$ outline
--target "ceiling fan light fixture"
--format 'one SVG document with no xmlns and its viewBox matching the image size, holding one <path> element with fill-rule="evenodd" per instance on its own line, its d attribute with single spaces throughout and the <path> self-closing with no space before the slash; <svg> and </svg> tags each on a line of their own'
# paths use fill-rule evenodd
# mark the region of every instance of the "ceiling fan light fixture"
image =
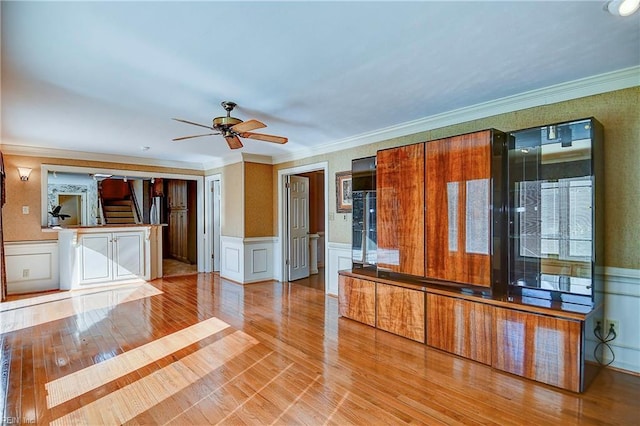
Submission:
<svg viewBox="0 0 640 426">
<path fill-rule="evenodd" d="M 612 0 L 607 3 L 606 7 L 609 13 L 616 16 L 629 16 L 636 12 L 640 7 L 640 0 Z"/>
<path fill-rule="evenodd" d="M 245 121 L 231 116 L 231 111 L 237 106 L 234 102 L 224 101 L 220 104 L 227 112 L 227 116 L 217 117 L 214 118 L 211 126 L 204 125 L 187 120 L 177 118 L 173 118 L 173 120 L 192 125 L 209 129 L 217 133 L 211 133 L 174 138 L 173 141 L 178 141 L 206 136 L 217 135 L 222 135 L 231 149 L 236 149 L 244 147 L 239 138 L 239 137 L 252 139 L 281 144 L 287 143 L 288 139 L 281 136 L 270 135 L 258 133 L 253 133 L 252 130 L 259 129 L 267 126 L 258 120 L 252 119 Z"/>
</svg>

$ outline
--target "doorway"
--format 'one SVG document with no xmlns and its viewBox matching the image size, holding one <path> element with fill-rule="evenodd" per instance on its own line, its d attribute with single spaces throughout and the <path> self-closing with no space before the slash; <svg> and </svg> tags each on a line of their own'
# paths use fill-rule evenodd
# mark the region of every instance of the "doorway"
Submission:
<svg viewBox="0 0 640 426">
<path fill-rule="evenodd" d="M 205 263 L 205 272 L 219 272 L 221 261 L 221 250 L 222 202 L 222 174 L 217 174 L 205 177 L 205 230 L 205 258 L 207 259 Z"/>
<path fill-rule="evenodd" d="M 163 229 L 163 276 L 170 276 L 194 274 L 198 272 L 197 262 L 198 258 L 197 235 L 197 186 L 195 181 L 180 179 L 167 179 L 159 180 L 162 186 L 160 191 L 158 184 L 158 178 L 154 185 L 154 198 L 161 198 L 161 218 L 165 218 L 162 222 L 167 224 Z"/>
<path fill-rule="evenodd" d="M 310 242 L 316 246 L 314 251 L 311 246 L 305 252 L 309 255 L 313 255 L 315 250 L 315 259 L 308 257 L 309 276 L 296 280 L 297 284 L 306 285 L 326 291 L 326 286 L 324 270 L 327 253 L 328 223 L 327 211 L 328 207 L 328 165 L 324 162 L 289 169 L 283 169 L 278 172 L 278 206 L 280 220 L 279 227 L 279 240 L 282 241 L 281 248 L 282 261 L 280 267 L 282 281 L 286 282 L 299 278 L 291 272 L 292 261 L 291 254 L 294 250 L 295 239 L 292 233 L 296 218 L 292 216 L 292 210 L 290 204 L 292 200 L 290 188 L 286 185 L 294 177 L 308 179 L 308 234 L 306 244 Z"/>
</svg>

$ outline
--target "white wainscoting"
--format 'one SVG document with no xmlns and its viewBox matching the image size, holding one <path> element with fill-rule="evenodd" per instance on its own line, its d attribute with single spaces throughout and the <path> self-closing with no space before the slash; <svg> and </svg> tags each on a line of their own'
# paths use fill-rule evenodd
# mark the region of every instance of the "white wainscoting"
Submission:
<svg viewBox="0 0 640 426">
<path fill-rule="evenodd" d="M 622 369 L 640 373 L 640 270 L 604 267 L 605 279 L 605 319 L 618 321 L 619 327 L 616 339 L 609 343 L 615 355 L 615 361 L 610 365 Z M 604 357 L 607 362 L 611 359 L 611 354 L 605 350 Z"/>
<path fill-rule="evenodd" d="M 51 241 L 21 242 L 5 242 L 5 253 L 7 285 L 8 294 L 26 293 L 59 289 L 59 277 L 58 244 L 56 240 Z"/>
<path fill-rule="evenodd" d="M 274 279 L 274 256 L 277 237 L 257 237 L 255 238 L 244 238 L 244 257 L 245 255 L 244 268 L 245 274 L 243 282 L 248 283 Z"/>
<path fill-rule="evenodd" d="M 351 244 L 344 243 L 327 242 L 328 254 L 328 263 L 325 270 L 325 277 L 326 293 L 338 296 L 338 272 L 341 270 L 351 270 L 352 266 L 352 259 Z"/>
<path fill-rule="evenodd" d="M 228 279 L 240 283 L 249 283 L 275 279 L 274 265 L 277 237 L 267 237 L 245 238 L 221 236 L 221 260 L 220 277 Z"/>
<path fill-rule="evenodd" d="M 325 232 L 318 232 L 319 237 L 318 240 L 318 257 L 317 259 L 318 267 L 325 267 L 325 247 L 326 243 L 325 236 Z"/>
</svg>

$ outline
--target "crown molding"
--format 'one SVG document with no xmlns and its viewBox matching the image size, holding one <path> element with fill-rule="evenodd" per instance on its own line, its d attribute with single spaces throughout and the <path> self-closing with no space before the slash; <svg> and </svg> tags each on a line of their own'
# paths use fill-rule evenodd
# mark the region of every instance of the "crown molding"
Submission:
<svg viewBox="0 0 640 426">
<path fill-rule="evenodd" d="M 152 166 L 203 171 L 204 169 L 202 163 L 167 160 L 130 156 L 95 153 L 80 151 L 66 150 L 8 144 L 1 144 L 0 147 L 3 153 L 10 155 L 18 155 L 34 157 L 61 158 L 126 164 Z"/>
<path fill-rule="evenodd" d="M 5 154 L 98 161 L 206 171 L 245 161 L 267 164 L 276 164 L 303 159 L 312 156 L 326 154 L 417 133 L 509 112 L 566 101 L 632 87 L 640 86 L 640 66 L 628 68 L 534 90 L 442 113 L 330 142 L 317 147 L 300 149 L 293 152 L 271 157 L 261 155 L 237 152 L 218 160 L 202 163 L 166 160 L 138 157 L 24 146 L 9 144 L 0 144 L 0 148 Z"/>
<path fill-rule="evenodd" d="M 262 155 L 247 153 L 242 153 L 242 160 L 246 162 L 248 162 L 264 164 L 272 165 L 273 164 L 273 160 L 271 156 Z"/>
<path fill-rule="evenodd" d="M 640 65 L 628 68 L 542 88 L 442 113 L 361 134 L 325 144 L 315 148 L 305 148 L 294 152 L 273 157 L 273 164 L 278 164 L 303 159 L 310 156 L 326 154 L 404 136 L 501 114 L 580 98 L 633 87 L 640 86 Z"/>
<path fill-rule="evenodd" d="M 213 170 L 237 163 L 242 162 L 242 156 L 238 153 L 234 153 L 234 154 L 226 156 L 224 158 L 206 162 L 201 165 L 206 174 L 210 173 Z"/>
<path fill-rule="evenodd" d="M 203 163 L 203 168 L 206 174 L 211 174 L 216 169 L 238 163 L 247 162 L 274 165 L 272 157 L 263 155 L 240 152 L 235 151 L 231 154 L 226 156 L 222 159 Z"/>
</svg>

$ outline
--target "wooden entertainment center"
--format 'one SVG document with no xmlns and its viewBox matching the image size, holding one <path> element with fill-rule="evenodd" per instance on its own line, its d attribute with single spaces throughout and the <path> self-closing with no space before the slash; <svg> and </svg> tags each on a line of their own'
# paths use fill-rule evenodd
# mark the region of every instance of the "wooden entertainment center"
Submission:
<svg viewBox="0 0 640 426">
<path fill-rule="evenodd" d="M 372 229 L 362 231 L 362 221 L 354 216 L 354 261 L 352 270 L 339 272 L 339 309 L 342 316 L 487 365 L 493 368 L 576 392 L 583 392 L 599 369 L 600 346 L 594 331 L 603 314 L 601 267 L 602 257 L 601 210 L 602 126 L 593 118 L 507 133 L 492 129 L 443 139 L 377 151 L 374 188 L 367 188 L 377 199 Z M 370 249 L 365 261 L 361 254 L 366 244 Z M 358 172 L 354 163 L 354 193 Z M 370 236 L 369 241 L 360 240 L 360 234 Z"/>
</svg>

